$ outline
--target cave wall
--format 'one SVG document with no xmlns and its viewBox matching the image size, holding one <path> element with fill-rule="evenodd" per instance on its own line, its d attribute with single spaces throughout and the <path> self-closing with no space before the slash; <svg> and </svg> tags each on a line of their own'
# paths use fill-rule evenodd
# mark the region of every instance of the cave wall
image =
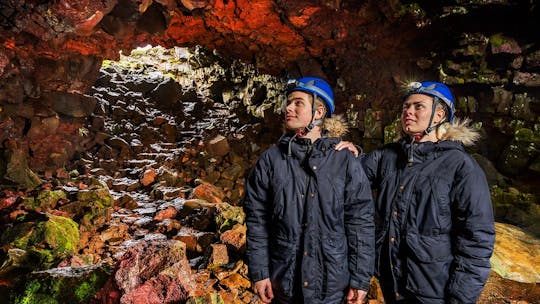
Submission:
<svg viewBox="0 0 540 304">
<path fill-rule="evenodd" d="M 149 44 L 167 47 L 201 45 L 215 50 L 225 58 L 239 58 L 256 66 L 260 71 L 285 78 L 310 74 L 326 77 L 335 88 L 338 112 L 346 114 L 353 129 L 352 139 L 363 144 L 368 150 L 384 142 L 384 128 L 394 121 L 399 105 L 400 86 L 410 80 L 438 79 L 451 85 L 459 99 L 458 116 L 468 116 L 482 123 L 483 141 L 476 148 L 486 165 L 513 177 L 537 178 L 540 171 L 540 127 L 538 121 L 540 79 L 538 33 L 539 7 L 528 1 L 384 1 L 331 1 L 229 0 L 197 1 L 181 0 L 26 1 L 6 0 L 0 3 L 0 139 L 3 157 L 0 169 L 7 180 L 32 184 L 37 180 L 31 173 L 14 172 L 14 166 L 26 166 L 39 174 L 54 175 L 79 151 L 89 148 L 82 126 L 95 108 L 95 100 L 85 95 L 97 79 L 102 59 L 117 59 L 120 51 L 127 53 L 134 48 Z"/>
</svg>

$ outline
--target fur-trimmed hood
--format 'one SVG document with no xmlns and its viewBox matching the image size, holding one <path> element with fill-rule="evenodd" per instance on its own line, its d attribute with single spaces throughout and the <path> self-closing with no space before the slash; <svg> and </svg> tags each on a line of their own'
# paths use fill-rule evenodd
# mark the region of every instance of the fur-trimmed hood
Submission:
<svg viewBox="0 0 540 304">
<path fill-rule="evenodd" d="M 479 131 L 475 129 L 471 126 L 471 120 L 467 118 L 463 119 L 456 118 L 451 122 L 447 122 L 436 128 L 434 131 L 439 141 L 449 140 L 453 141 L 457 141 L 461 142 L 465 146 L 470 146 L 476 143 L 476 142 L 480 137 Z M 405 133 L 402 131 L 397 134 L 401 134 L 401 136 L 398 140 L 404 137 Z"/>
<path fill-rule="evenodd" d="M 341 137 L 345 135 L 348 131 L 348 127 L 347 123 L 342 115 L 335 115 L 331 118 L 325 118 L 322 127 L 322 129 L 326 131 L 325 137 Z"/>
<path fill-rule="evenodd" d="M 479 131 L 470 126 L 471 120 L 467 118 L 463 119 L 464 120 L 455 118 L 452 123 L 445 123 L 437 128 L 434 132 L 436 132 L 436 136 L 440 141 L 445 140 L 449 140 L 458 141 L 462 142 L 464 146 L 470 146 L 474 144 L 480 137 Z"/>
</svg>

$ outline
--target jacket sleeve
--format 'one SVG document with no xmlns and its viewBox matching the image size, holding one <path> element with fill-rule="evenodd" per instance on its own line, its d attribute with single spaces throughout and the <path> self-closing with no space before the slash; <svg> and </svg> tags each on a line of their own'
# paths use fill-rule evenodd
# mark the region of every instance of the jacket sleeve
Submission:
<svg viewBox="0 0 540 304">
<path fill-rule="evenodd" d="M 268 160 L 265 152 L 259 159 L 255 166 L 247 177 L 243 202 L 243 207 L 246 215 L 247 235 L 247 255 L 248 267 L 251 280 L 255 282 L 269 277 L 268 232 L 269 217 L 271 210 L 271 190 L 269 172 Z"/>
<path fill-rule="evenodd" d="M 472 158 L 469 158 L 469 165 L 465 165 L 463 169 L 456 174 L 455 180 L 452 192 L 453 206 L 452 214 L 453 220 L 453 228 L 452 235 L 454 260 L 450 272 L 450 277 L 447 289 L 447 295 L 450 303 L 476 303 L 490 273 L 490 258 L 494 249 L 495 235 L 494 220 L 489 188 L 484 173 Z"/>
<path fill-rule="evenodd" d="M 359 161 L 355 159 L 351 160 L 347 177 L 345 197 L 345 226 L 349 251 L 349 269 L 351 274 L 350 287 L 367 291 L 370 285 L 370 281 L 373 274 L 375 257 L 375 248 L 374 204 L 369 182 Z"/>
<path fill-rule="evenodd" d="M 379 165 L 380 159 L 382 155 L 382 150 L 378 149 L 366 154 L 362 153 L 359 157 L 360 161 L 362 165 L 366 176 L 368 180 L 372 187 L 377 187 L 379 180 Z"/>
</svg>

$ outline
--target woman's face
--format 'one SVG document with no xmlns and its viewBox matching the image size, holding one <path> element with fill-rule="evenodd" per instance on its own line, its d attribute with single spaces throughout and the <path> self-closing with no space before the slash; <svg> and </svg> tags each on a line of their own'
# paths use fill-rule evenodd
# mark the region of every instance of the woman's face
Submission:
<svg viewBox="0 0 540 304">
<path fill-rule="evenodd" d="M 427 129 L 432 110 L 433 98 L 427 95 L 421 94 L 412 94 L 404 101 L 402 110 L 401 119 L 402 128 L 406 134 L 411 135 L 422 133 Z M 444 110 L 437 110 L 433 118 L 432 126 L 441 121 L 444 116 Z"/>
<path fill-rule="evenodd" d="M 312 115 L 312 109 L 311 96 L 307 93 L 300 91 L 295 91 L 288 95 L 287 102 L 285 117 L 286 128 L 290 130 L 297 130 L 308 126 L 311 121 Z"/>
</svg>

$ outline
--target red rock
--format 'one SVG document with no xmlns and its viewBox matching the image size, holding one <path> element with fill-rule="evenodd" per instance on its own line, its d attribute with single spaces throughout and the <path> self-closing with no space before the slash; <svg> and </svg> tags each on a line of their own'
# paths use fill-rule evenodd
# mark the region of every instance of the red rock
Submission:
<svg viewBox="0 0 540 304">
<path fill-rule="evenodd" d="M 192 198 L 197 199 L 202 199 L 207 201 L 211 203 L 217 204 L 222 203 L 225 197 L 225 193 L 219 188 L 213 185 L 198 179 L 199 185 L 193 189 Z"/>
<path fill-rule="evenodd" d="M 14 196 L 10 197 L 0 199 L 0 210 L 3 209 L 11 207 L 17 200 L 18 197 Z"/>
<path fill-rule="evenodd" d="M 154 220 L 157 221 L 162 221 L 166 219 L 171 219 L 175 217 L 176 217 L 177 213 L 178 213 L 176 209 L 172 206 L 170 206 L 165 209 L 160 211 L 154 216 Z"/>
<path fill-rule="evenodd" d="M 244 252 L 246 243 L 246 225 L 237 224 L 230 230 L 225 231 L 221 234 L 220 239 L 222 243 L 230 246 L 239 252 Z"/>
<path fill-rule="evenodd" d="M 154 182 L 157 175 L 157 173 L 155 169 L 154 168 L 150 168 L 145 171 L 140 179 L 140 181 L 143 186 L 147 186 L 153 183 Z"/>
</svg>

